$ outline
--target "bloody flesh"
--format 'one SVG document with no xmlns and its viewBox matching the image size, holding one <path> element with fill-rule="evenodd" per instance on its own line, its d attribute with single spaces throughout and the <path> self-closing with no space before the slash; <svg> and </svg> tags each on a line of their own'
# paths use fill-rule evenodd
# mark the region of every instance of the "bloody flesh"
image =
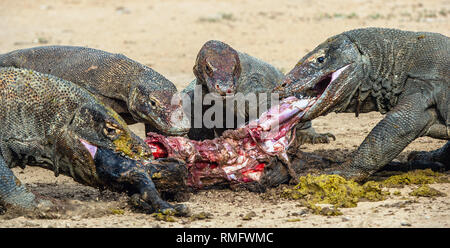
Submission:
<svg viewBox="0 0 450 248">
<path fill-rule="evenodd" d="M 314 103 L 314 99 L 298 99 L 294 97 L 288 97 L 280 102 L 278 106 L 273 107 L 258 118 L 240 129 L 225 131 L 221 137 L 210 140 L 196 141 L 181 137 L 167 137 L 156 133 L 150 132 L 145 140 L 152 150 L 155 158 L 170 157 L 185 160 L 189 173 L 187 185 L 194 188 L 200 188 L 225 183 L 246 183 L 260 180 L 266 164 L 275 155 L 283 161 L 289 161 L 286 152 L 290 144 L 291 131 L 309 107 Z"/>
</svg>

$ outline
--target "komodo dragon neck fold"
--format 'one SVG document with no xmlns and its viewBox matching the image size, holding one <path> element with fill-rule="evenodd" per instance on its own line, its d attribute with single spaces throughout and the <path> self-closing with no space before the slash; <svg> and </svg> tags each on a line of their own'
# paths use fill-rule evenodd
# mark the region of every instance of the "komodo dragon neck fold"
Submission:
<svg viewBox="0 0 450 248">
<path fill-rule="evenodd" d="M 356 104 L 351 111 L 358 115 L 359 109 L 365 100 L 370 96 L 370 100 L 374 101 L 376 109 L 371 109 L 374 106 L 365 106 L 369 108 L 362 111 L 364 112 L 376 110 L 383 114 L 387 112 L 395 106 L 401 93 L 404 89 L 406 79 L 409 77 L 408 72 L 412 64 L 411 58 L 413 58 L 416 38 L 411 39 L 410 35 L 403 35 L 400 33 L 388 31 L 378 33 L 364 32 L 357 30 L 354 30 L 343 33 L 355 44 L 362 56 L 364 65 L 363 68 L 366 78 L 360 82 L 356 96 Z M 349 100 L 349 104 L 351 98 L 355 98 L 354 94 Z"/>
</svg>

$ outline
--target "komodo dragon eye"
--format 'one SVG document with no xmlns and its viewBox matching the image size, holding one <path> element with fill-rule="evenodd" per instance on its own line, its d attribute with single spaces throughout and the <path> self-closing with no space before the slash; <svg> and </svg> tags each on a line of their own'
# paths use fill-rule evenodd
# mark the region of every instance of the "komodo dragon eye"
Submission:
<svg viewBox="0 0 450 248">
<path fill-rule="evenodd" d="M 115 125 L 111 123 L 106 122 L 105 126 L 103 130 L 103 133 L 108 137 L 112 139 L 116 139 L 122 132 L 122 130 L 120 129 Z"/>
<path fill-rule="evenodd" d="M 206 63 L 205 70 L 206 68 L 206 72 L 208 76 L 212 77 L 213 74 L 213 70 L 209 64 L 210 63 Z"/>
<path fill-rule="evenodd" d="M 317 58 L 317 62 L 319 63 L 323 63 L 325 61 L 325 57 L 323 56 L 321 56 Z"/>
<path fill-rule="evenodd" d="M 151 106 L 152 109 L 155 109 L 160 107 L 160 103 L 159 102 L 156 98 L 152 97 L 149 99 L 149 102 Z"/>
</svg>

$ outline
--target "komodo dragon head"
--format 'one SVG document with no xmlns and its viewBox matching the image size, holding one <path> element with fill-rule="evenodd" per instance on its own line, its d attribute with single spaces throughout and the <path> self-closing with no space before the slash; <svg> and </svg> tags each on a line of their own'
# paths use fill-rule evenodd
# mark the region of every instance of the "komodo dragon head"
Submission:
<svg viewBox="0 0 450 248">
<path fill-rule="evenodd" d="M 298 96 L 316 98 L 316 102 L 304 116 L 303 120 L 307 121 L 334 111 L 340 112 L 345 110 L 364 77 L 364 67 L 366 59 L 360 52 L 357 47 L 346 35 L 340 34 L 328 39 L 303 57 L 286 76 L 284 81 L 273 90 L 278 93 L 283 97 L 295 95 Z"/>
<path fill-rule="evenodd" d="M 57 141 L 57 151 L 65 157 L 71 168 L 75 171 L 80 168 L 88 168 L 93 170 L 99 166 L 104 166 L 97 163 L 105 158 L 98 158 L 104 154 L 109 154 L 108 156 L 115 158 L 117 163 L 122 163 L 123 161 L 132 160 L 141 161 L 153 158 L 149 149 L 144 142 L 131 131 L 121 117 L 110 108 L 98 102 L 91 103 L 89 102 L 77 109 L 74 113 L 70 122 L 66 127 L 62 129 Z M 101 149 L 103 151 L 109 150 L 111 152 L 105 153 L 106 152 L 99 153 Z M 85 174 L 81 172 L 80 176 Z"/>
<path fill-rule="evenodd" d="M 241 73 L 241 68 L 238 53 L 228 45 L 219 41 L 212 40 L 205 43 L 199 52 L 196 61 L 193 71 L 197 79 L 198 80 L 207 87 L 210 93 L 215 93 L 221 96 L 225 96 L 228 94 L 235 94 L 236 89 L 236 85 Z"/>
<path fill-rule="evenodd" d="M 86 184 L 121 192 L 125 191 L 131 194 L 139 195 L 139 200 L 135 203 L 146 210 L 170 209 L 185 206 L 181 205 L 173 206 L 161 199 L 158 192 L 165 194 L 173 194 L 184 190 L 185 182 L 184 182 L 187 172 L 181 161 L 170 159 L 154 160 L 150 149 L 146 143 L 132 132 L 121 117 L 110 108 L 98 102 L 92 104 L 85 104 L 75 112 L 70 123 L 62 132 L 59 137 L 56 152 L 61 156 L 63 168 L 69 168 L 71 176 L 77 181 Z"/>
<path fill-rule="evenodd" d="M 0 101 L 2 108 L 0 114 L 0 135 L 1 153 L 0 157 L 13 166 L 31 164 L 54 170 L 56 175 L 61 173 L 71 177 L 76 181 L 94 187 L 106 188 L 139 196 L 139 205 L 155 210 L 160 209 L 172 209 L 171 205 L 161 199 L 152 179 L 155 174 L 166 184 L 175 180 L 175 185 L 183 186 L 183 166 L 180 161 L 172 160 L 154 160 L 150 149 L 145 142 L 133 133 L 119 114 L 101 102 L 88 91 L 70 82 L 51 75 L 41 73 L 30 70 L 6 67 L 0 69 Z"/>
<path fill-rule="evenodd" d="M 140 77 L 140 81 L 132 87 L 128 101 L 128 109 L 135 120 L 153 124 L 151 125 L 166 135 L 171 135 L 180 136 L 186 134 L 190 128 L 190 120 L 184 113 L 182 107 L 182 103 L 177 96 L 177 90 L 174 84 L 161 75 L 149 68 L 149 71 L 142 73 L 143 77 Z"/>
</svg>

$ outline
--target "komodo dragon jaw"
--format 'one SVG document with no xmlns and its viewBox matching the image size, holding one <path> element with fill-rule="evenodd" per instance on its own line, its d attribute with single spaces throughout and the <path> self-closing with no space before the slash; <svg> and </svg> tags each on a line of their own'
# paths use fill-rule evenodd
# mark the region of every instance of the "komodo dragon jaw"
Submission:
<svg viewBox="0 0 450 248">
<path fill-rule="evenodd" d="M 144 142 L 131 132 L 125 123 L 118 114 L 108 107 L 94 104 L 86 104 L 80 108 L 74 113 L 71 121 L 66 128 L 64 128 L 57 139 L 55 146 L 55 152 L 59 157 L 59 161 L 54 162 L 56 167 L 62 167 L 64 171 L 68 169 L 70 174 L 74 179 L 83 183 L 92 184 L 96 182 L 101 185 L 108 185 L 100 178 L 93 178 L 92 174 L 97 176 L 96 169 L 99 165 L 94 163 L 98 150 L 111 150 L 115 157 L 122 157 L 123 159 L 140 161 L 153 158 L 150 151 Z"/>
<path fill-rule="evenodd" d="M 294 95 L 301 97 L 309 97 L 316 98 L 316 102 L 304 116 L 303 121 L 311 120 L 321 115 L 324 115 L 334 111 L 339 112 L 344 111 L 364 77 L 362 68 L 363 64 L 363 57 L 357 48 L 346 36 L 339 35 L 329 39 L 302 58 L 288 74 L 283 82 L 273 90 L 278 93 L 283 97 Z M 338 106 L 337 103 L 345 103 Z"/>
<path fill-rule="evenodd" d="M 164 134 L 171 135 L 176 135 L 178 136 L 186 134 L 190 128 L 190 119 L 184 113 L 181 101 L 177 100 L 177 92 L 176 88 L 169 88 L 164 85 L 170 85 L 161 81 L 158 90 L 148 88 L 148 84 L 138 85 L 131 90 L 128 105 L 129 111 L 135 120 L 149 123 Z"/>
</svg>

